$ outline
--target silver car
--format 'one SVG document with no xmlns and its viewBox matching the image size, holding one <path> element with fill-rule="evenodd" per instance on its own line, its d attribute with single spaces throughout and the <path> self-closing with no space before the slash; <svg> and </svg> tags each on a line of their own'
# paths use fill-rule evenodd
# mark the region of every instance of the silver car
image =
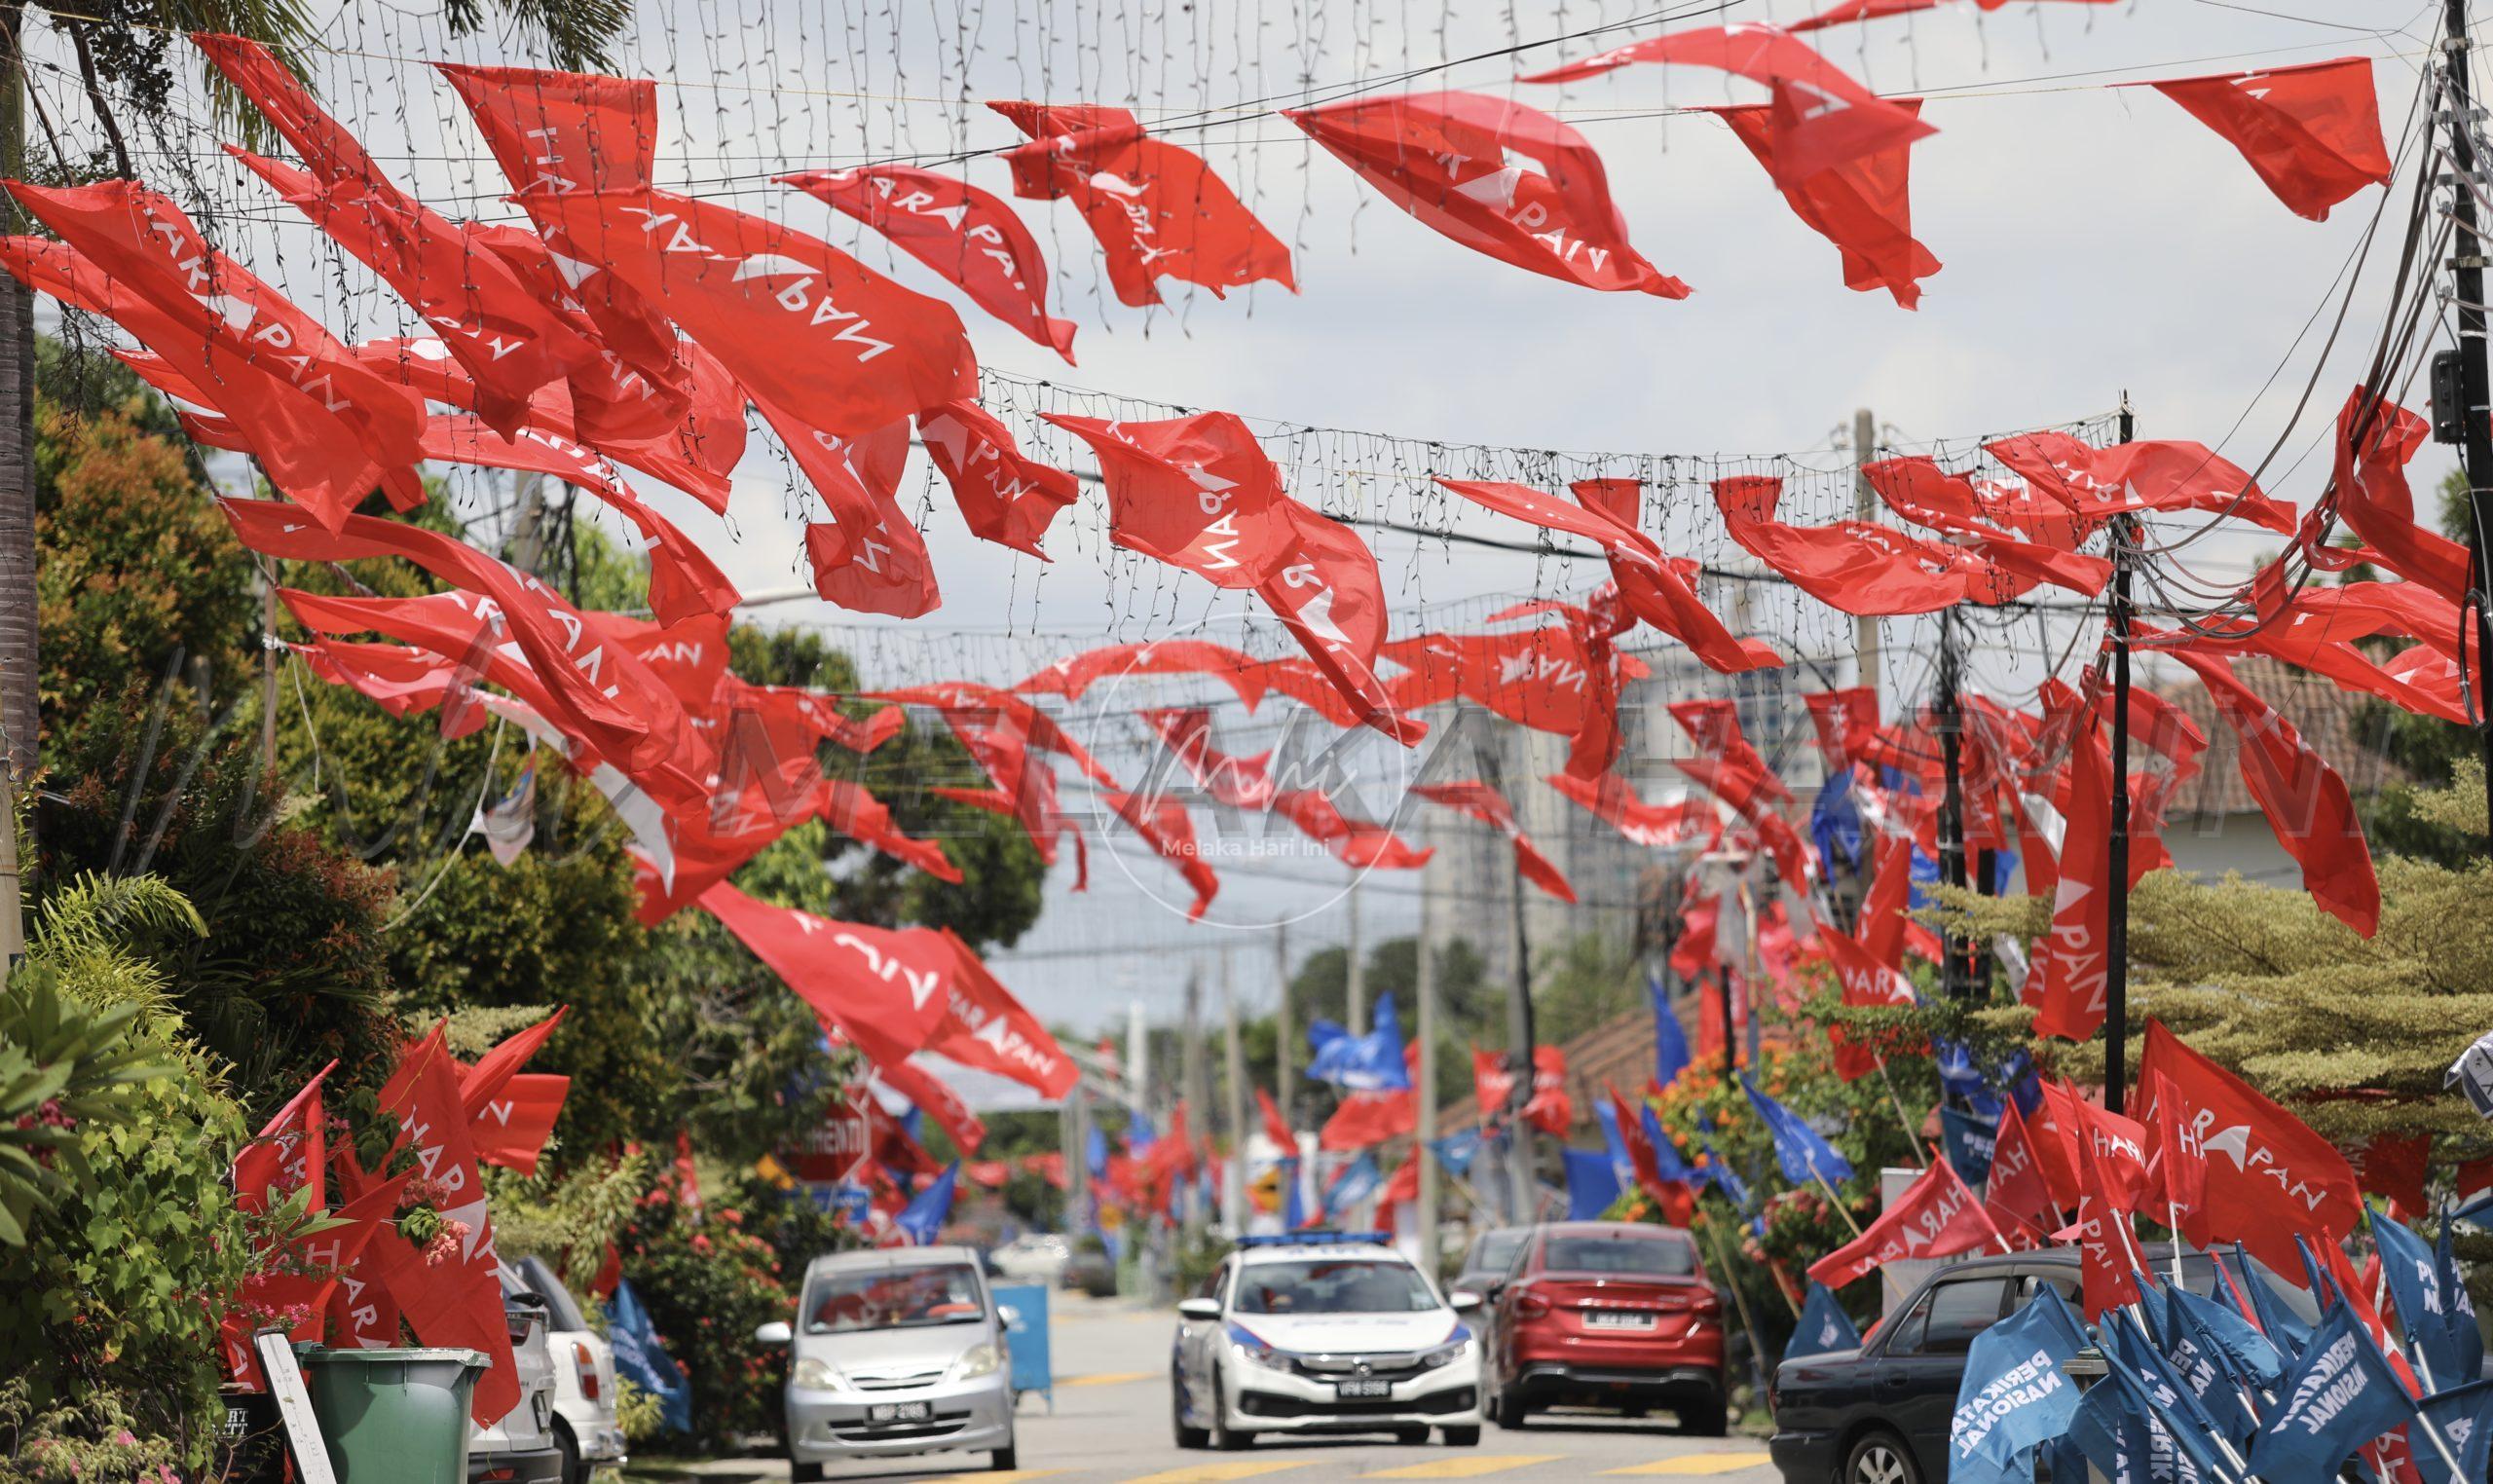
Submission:
<svg viewBox="0 0 2493 1484">
<path fill-rule="evenodd" d="M 994 1469 L 1017 1467 L 1011 1368 L 1006 1326 L 1012 1316 L 998 1312 L 974 1250 L 957 1245 L 850 1252 L 816 1259 L 807 1269 L 796 1326 L 776 1320 L 756 1330 L 756 1342 L 792 1347 L 785 1395 L 786 1442 L 794 1480 L 819 1480 L 827 1463 L 957 1450 L 989 1452 Z"/>
<path fill-rule="evenodd" d="M 628 1463 L 628 1448 L 615 1415 L 616 1389 L 612 1351 L 606 1338 L 592 1329 L 582 1310 L 548 1264 L 538 1256 L 525 1256 L 513 1264 L 529 1287 L 544 1299 L 547 1313 L 547 1341 L 553 1365 L 554 1391 L 552 1400 L 554 1441 L 564 1455 L 563 1484 L 585 1484 L 596 1467 Z"/>
</svg>

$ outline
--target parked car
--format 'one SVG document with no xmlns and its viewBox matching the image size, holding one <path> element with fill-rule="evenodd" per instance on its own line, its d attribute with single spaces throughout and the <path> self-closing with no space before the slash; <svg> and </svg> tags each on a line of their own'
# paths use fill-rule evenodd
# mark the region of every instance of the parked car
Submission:
<svg viewBox="0 0 2493 1484">
<path fill-rule="evenodd" d="M 1083 1292 L 1093 1298 L 1113 1297 L 1118 1291 L 1117 1264 L 1098 1236 L 1085 1236 L 1074 1244 L 1068 1263 L 1060 1280 L 1060 1286 Z"/>
<path fill-rule="evenodd" d="M 796 1325 L 777 1320 L 756 1329 L 756 1342 L 792 1348 L 784 1394 L 786 1442 L 793 1480 L 820 1480 L 826 1464 L 855 1459 L 882 1459 L 951 1450 L 987 1451 L 994 1469 L 1014 1470 L 1017 1457 L 1007 1321 L 1013 1317 L 998 1310 L 973 1248 L 943 1245 L 843 1253 L 816 1258 L 805 1273 Z"/>
<path fill-rule="evenodd" d="M 1979 1256 L 1938 1269 L 1872 1328 L 1860 1348 L 1785 1360 L 1775 1372 L 1769 1398 L 1776 1428 L 1768 1448 L 1788 1484 L 1939 1484 L 1948 1477 L 1949 1436 L 1966 1356 L 1974 1338 L 1995 1321 L 2015 1312 L 2048 1283 L 2074 1304 L 2079 1296 L 2081 1259 L 2073 1246 Z M 2311 1322 L 2319 1317 L 2309 1296 L 2254 1261 L 2226 1253 L 2222 1260 L 2234 1288 L 2249 1280 L 2262 1281 L 2276 1303 Z M 2180 1265 L 2184 1286 L 2204 1296 L 2218 1291 L 2215 1260 L 2186 1251 Z"/>
<path fill-rule="evenodd" d="M 1727 1428 L 1723 1309 L 1688 1232 L 1645 1223 L 1563 1222 L 1532 1229 L 1507 1276 L 1494 1285 L 1484 1379 L 1490 1417 L 1504 1428 L 1519 1428 L 1532 1412 L 1555 1406 L 1593 1407 L 1638 1416 L 1654 1406 L 1673 1410 L 1684 1431 L 1719 1437 Z"/>
<path fill-rule="evenodd" d="M 1406 1444 L 1425 1443 L 1433 1428 L 1450 1446 L 1475 1446 L 1480 1434 L 1479 1348 L 1470 1323 L 1480 1301 L 1466 1290 L 1442 1298 L 1427 1276 L 1380 1237 L 1316 1233 L 1243 1240 L 1193 1296 L 1181 1301 L 1171 1364 L 1172 1429 L 1179 1448 L 1240 1449 L 1263 1433 L 1392 1433 Z"/>
<path fill-rule="evenodd" d="M 612 1348 L 602 1334 L 592 1330 L 584 1313 L 548 1264 L 537 1256 L 524 1256 L 515 1265 L 528 1286 L 546 1301 L 548 1339 L 554 1372 L 553 1429 L 557 1447 L 564 1453 L 563 1484 L 585 1484 L 596 1466 L 620 1466 L 628 1462 L 627 1444 L 616 1418 L 616 1388 Z"/>
<path fill-rule="evenodd" d="M 554 1434 L 555 1367 L 549 1346 L 546 1301 L 508 1261 L 497 1264 L 520 1393 L 520 1402 L 501 1419 L 472 1432 L 467 1454 L 466 1476 L 471 1484 L 563 1484 L 565 1460 Z"/>
<path fill-rule="evenodd" d="M 1061 1235 L 1043 1233 L 1025 1233 L 993 1248 L 989 1255 L 992 1271 L 1014 1280 L 1053 1285 L 1063 1277 L 1072 1257 L 1071 1243 Z"/>
<path fill-rule="evenodd" d="M 1488 1229 L 1476 1236 L 1464 1254 L 1449 1288 L 1486 1294 L 1491 1287 L 1504 1280 L 1515 1255 L 1533 1229 L 1526 1226 Z"/>
</svg>

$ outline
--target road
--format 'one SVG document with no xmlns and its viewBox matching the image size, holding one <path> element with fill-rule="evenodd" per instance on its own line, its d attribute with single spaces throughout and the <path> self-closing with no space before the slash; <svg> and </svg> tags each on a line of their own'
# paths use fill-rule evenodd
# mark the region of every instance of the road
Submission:
<svg viewBox="0 0 2493 1484">
<path fill-rule="evenodd" d="M 1167 1362 L 1174 1315 L 1057 1294 L 1051 1337 L 1057 1387 L 1052 1410 L 1040 1395 L 1024 1396 L 1019 1426 L 1019 1471 L 986 1471 L 985 1455 L 938 1454 L 917 1460 L 837 1466 L 829 1477 L 924 1484 L 948 1480 L 1048 1480 L 1052 1484 L 1203 1484 L 1254 1479 L 1280 1484 L 1347 1479 L 1497 1479 L 1521 1484 L 1556 1484 L 1597 1476 L 1717 1479 L 1729 1484 L 1767 1484 L 1777 1479 L 1760 1440 L 1738 1437 L 1712 1439 L 1677 1436 L 1667 1420 L 1630 1424 L 1605 1419 L 1534 1420 L 1523 1431 L 1484 1430 L 1477 1448 L 1401 1447 L 1382 1439 L 1261 1442 L 1237 1455 L 1178 1450 L 1172 1441 Z M 784 1478 L 785 1465 L 744 1459 L 701 1470 L 734 1480 Z"/>
</svg>

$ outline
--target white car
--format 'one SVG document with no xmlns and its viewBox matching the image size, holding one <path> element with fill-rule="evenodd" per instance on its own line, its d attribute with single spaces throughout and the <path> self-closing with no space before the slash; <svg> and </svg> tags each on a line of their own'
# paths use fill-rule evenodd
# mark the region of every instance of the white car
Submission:
<svg viewBox="0 0 2493 1484">
<path fill-rule="evenodd" d="M 995 1273 L 1008 1279 L 1053 1285 L 1060 1279 L 1071 1259 L 1070 1243 L 1065 1237 L 1045 1233 L 1025 1233 L 993 1248 L 988 1255 Z"/>
<path fill-rule="evenodd" d="M 525 1256 L 515 1265 L 528 1286 L 545 1300 L 548 1317 L 547 1342 L 554 1369 L 553 1427 L 557 1447 L 564 1453 L 563 1484 L 586 1484 L 595 1468 L 628 1464 L 628 1448 L 616 1416 L 616 1387 L 612 1349 L 604 1336 L 590 1328 L 586 1316 L 548 1264 L 537 1256 Z"/>
<path fill-rule="evenodd" d="M 1449 1446 L 1476 1446 L 1481 1430 L 1480 1342 L 1473 1326 L 1480 1299 L 1467 1290 L 1442 1298 L 1429 1279 L 1379 1235 L 1314 1234 L 1243 1240 L 1196 1295 L 1181 1302 L 1172 1359 L 1172 1426 L 1179 1448 L 1238 1449 L 1261 1434 L 1390 1432 L 1405 1443 L 1423 1443 L 1434 1428 Z"/>
</svg>

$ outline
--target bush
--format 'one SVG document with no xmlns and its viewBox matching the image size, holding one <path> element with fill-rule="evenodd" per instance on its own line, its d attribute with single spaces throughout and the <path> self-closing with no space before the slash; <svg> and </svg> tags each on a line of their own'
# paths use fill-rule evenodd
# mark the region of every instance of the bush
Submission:
<svg viewBox="0 0 2493 1484">
<path fill-rule="evenodd" d="M 643 1299 L 662 1347 L 684 1371 L 690 1389 L 695 1445 L 719 1446 L 748 1432 L 776 1431 L 781 1424 L 778 1398 L 785 1359 L 782 1351 L 755 1343 L 752 1332 L 763 1323 L 793 1318 L 798 1296 L 778 1271 L 778 1255 L 769 1243 L 746 1230 L 739 1207 L 711 1206 L 705 1218 L 693 1218 L 675 1199 L 664 1181 L 647 1196 L 620 1243 L 623 1271 Z"/>
<path fill-rule="evenodd" d="M 140 1484 L 179 1484 L 173 1467 L 181 1461 L 168 1443 L 139 1436 L 118 1394 L 108 1391 L 79 1403 L 40 1408 L 33 1403 L 27 1379 L 19 1377 L 0 1383 L 0 1484 L 100 1484 L 104 1481 L 136 1481 Z"/>
</svg>

